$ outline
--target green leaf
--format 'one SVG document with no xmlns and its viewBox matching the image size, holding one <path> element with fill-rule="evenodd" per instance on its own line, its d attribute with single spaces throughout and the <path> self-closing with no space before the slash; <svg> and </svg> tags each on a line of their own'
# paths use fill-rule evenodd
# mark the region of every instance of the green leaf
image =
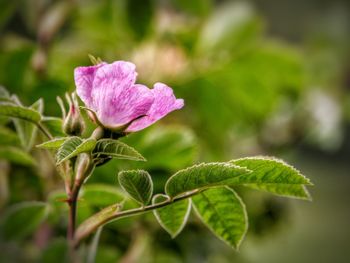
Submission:
<svg viewBox="0 0 350 263">
<path fill-rule="evenodd" d="M 7 128 L 3 126 L 0 126 L 0 145 L 10 145 L 14 146 L 15 144 L 17 147 L 20 143 L 19 139 L 16 133 L 10 129 Z"/>
<path fill-rule="evenodd" d="M 85 152 L 89 152 L 93 150 L 96 144 L 96 140 L 92 138 L 86 139 L 85 140 L 78 137 L 71 137 L 65 141 L 59 149 L 56 155 L 56 163 L 57 165 L 67 160 L 76 156 L 81 153 Z"/>
<path fill-rule="evenodd" d="M 9 102 L 0 102 L 0 115 L 2 115 L 10 117 L 17 118 L 37 123 L 41 120 L 41 116 L 39 112 L 35 110 L 28 108 L 23 107 Z"/>
<path fill-rule="evenodd" d="M 143 205 L 147 205 L 151 199 L 153 192 L 153 183 L 151 177 L 147 171 L 141 170 L 132 170 L 128 171 L 123 171 L 119 172 L 118 177 L 118 181 L 121 186 L 132 198 L 138 202 Z"/>
<path fill-rule="evenodd" d="M 183 199 L 185 200 L 178 201 L 164 207 L 153 210 L 154 215 L 161 226 L 170 234 L 173 239 L 181 232 L 185 225 L 189 216 L 191 208 L 191 199 Z M 164 195 L 158 194 L 153 197 L 152 202 L 154 204 L 159 203 L 165 201 L 169 199 L 169 197 Z"/>
<path fill-rule="evenodd" d="M 37 133 L 37 126 L 25 120 L 16 118 L 13 120 L 20 139 L 22 145 L 25 150 L 28 151 L 33 147 Z M 44 105 L 43 106 L 43 101 L 44 100 L 40 99 L 34 103 L 30 108 L 31 109 L 35 110 L 41 114 L 42 114 Z"/>
<path fill-rule="evenodd" d="M 202 163 L 179 171 L 169 178 L 165 186 L 165 190 L 166 194 L 172 197 L 178 196 L 185 193 L 189 191 L 206 189 L 211 187 L 220 186 L 230 185 L 233 180 L 238 177 L 244 175 L 249 174 L 250 170 L 246 169 L 246 168 L 227 163 Z"/>
<path fill-rule="evenodd" d="M 86 203 L 92 206 L 99 207 L 105 207 L 109 205 L 122 202 L 125 198 L 124 194 L 119 190 L 118 191 L 117 187 L 113 187 L 109 185 L 103 184 L 92 184 L 90 185 L 86 185 L 82 190 L 81 194 L 82 202 Z"/>
<path fill-rule="evenodd" d="M 29 235 L 35 231 L 43 222 L 47 218 L 49 210 L 49 206 L 43 202 L 24 202 L 15 205 L 9 209 L 2 219 L 1 224 L 1 231 L 5 238 L 10 239 L 20 239 L 25 237 Z"/>
<path fill-rule="evenodd" d="M 49 131 L 54 137 L 61 137 L 65 136 L 65 134 L 62 129 L 62 119 L 54 117 L 43 117 L 41 121 L 42 123 Z"/>
<path fill-rule="evenodd" d="M 310 180 L 303 176 L 298 170 L 282 161 L 274 158 L 264 157 L 249 157 L 231 161 L 231 163 L 244 167 L 253 171 L 252 173 L 247 175 L 238 177 L 233 185 L 241 184 L 252 188 L 267 191 L 278 195 L 285 196 L 294 197 L 302 199 L 311 199 L 304 185 L 311 185 Z"/>
<path fill-rule="evenodd" d="M 207 190 L 199 194 L 192 197 L 192 201 L 196 212 L 207 227 L 218 237 L 237 250 L 246 233 L 248 226 L 248 221 L 245 206 L 240 198 L 232 189 L 225 187 L 220 187 Z"/>
<path fill-rule="evenodd" d="M 81 240 L 99 227 L 106 223 L 112 222 L 110 220 L 113 216 L 114 215 L 120 211 L 121 207 L 122 206 L 114 204 L 103 209 L 99 212 L 90 217 L 80 224 L 76 231 L 75 235 L 75 239 L 77 240 Z"/>
<path fill-rule="evenodd" d="M 64 137 L 60 138 L 56 138 L 52 140 L 48 141 L 45 142 L 36 146 L 36 147 L 40 148 L 51 149 L 58 149 L 62 146 L 65 141 L 69 139 L 69 137 Z"/>
<path fill-rule="evenodd" d="M 0 148 L 0 159 L 8 160 L 9 161 L 13 163 L 21 165 L 30 166 L 35 165 L 35 161 L 31 155 L 21 149 L 11 146 L 3 146 L 1 147 Z"/>
<path fill-rule="evenodd" d="M 291 197 L 300 199 L 305 200 L 309 200 L 311 201 L 312 199 L 308 191 L 305 186 L 306 185 L 294 185 L 274 184 L 267 184 L 261 183 L 263 184 L 245 184 L 245 186 L 253 189 L 260 190 L 275 194 L 281 196 Z"/>
<path fill-rule="evenodd" d="M 93 152 L 93 156 L 95 159 L 106 158 L 111 157 L 119 159 L 124 159 L 138 161 L 146 161 L 144 157 L 133 148 L 117 140 L 109 139 L 103 139 L 98 141 L 95 148 Z"/>
</svg>

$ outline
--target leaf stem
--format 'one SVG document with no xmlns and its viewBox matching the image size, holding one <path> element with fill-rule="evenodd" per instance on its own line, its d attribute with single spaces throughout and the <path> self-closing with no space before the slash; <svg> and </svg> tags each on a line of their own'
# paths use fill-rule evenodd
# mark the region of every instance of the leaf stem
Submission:
<svg viewBox="0 0 350 263">
<path fill-rule="evenodd" d="M 97 229 L 105 224 L 117 219 L 126 217 L 133 216 L 145 213 L 145 212 L 160 208 L 171 204 L 188 198 L 196 194 L 200 193 L 203 189 L 197 189 L 183 195 L 158 203 L 127 210 L 123 211 L 116 210 L 116 212 L 104 218 L 99 218 L 99 221 L 94 224 L 90 227 L 82 227 L 89 219 L 89 218 L 80 225 L 77 230 L 74 239 L 74 244 L 76 247 L 79 246 L 80 242 L 89 235 Z"/>
<path fill-rule="evenodd" d="M 45 127 L 39 122 L 34 122 L 34 123 L 38 128 L 48 139 L 52 140 L 53 138 L 53 137 Z"/>
</svg>

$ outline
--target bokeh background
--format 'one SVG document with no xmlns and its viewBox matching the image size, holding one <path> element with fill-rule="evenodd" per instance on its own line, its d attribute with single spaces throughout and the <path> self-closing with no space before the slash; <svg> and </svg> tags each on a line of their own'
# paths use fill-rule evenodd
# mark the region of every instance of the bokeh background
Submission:
<svg viewBox="0 0 350 263">
<path fill-rule="evenodd" d="M 100 57 L 105 61 L 128 60 L 135 63 L 139 72 L 138 81 L 151 87 L 157 80 L 172 86 L 177 96 L 185 99 L 185 109 L 173 113 L 156 125 L 125 139 L 150 161 L 142 165 L 126 162 L 114 161 L 96 171 L 89 184 L 107 184 L 115 188 L 117 171 L 126 167 L 141 167 L 149 170 L 156 182 L 156 191 L 160 192 L 167 177 L 177 170 L 201 161 L 224 161 L 249 155 L 274 155 L 291 163 L 311 179 L 315 186 L 310 189 L 314 201 L 289 200 L 259 192 L 240 190 L 248 209 L 250 230 L 238 253 L 220 241 L 201 225 L 193 214 L 182 233 L 174 241 L 158 226 L 151 214 L 106 225 L 102 234 L 96 262 L 237 262 L 248 263 L 261 262 L 349 262 L 350 254 L 350 60 L 350 2 L 346 0 L 257 0 L 246 1 L 202 0 L 100 0 L 102 1 L 0 0 L 0 84 L 19 96 L 24 104 L 29 105 L 42 96 L 45 100 L 45 115 L 61 116 L 55 97 L 74 90 L 73 71 L 75 67 L 90 64 L 88 53 Z M 32 235 L 16 238 L 2 237 L 0 241 L 0 262 L 63 262 L 65 253 L 65 206 L 56 198 L 62 195 L 63 185 L 44 153 L 32 148 L 30 152 L 40 161 L 40 167 L 9 160 L 0 149 L 0 216 L 12 205 L 22 201 L 39 200 L 51 202 L 57 212 Z M 90 204 L 81 200 L 80 205 L 79 220 L 85 218 L 105 203 Z M 14 137 L 9 135 L 8 127 L 1 135 L 0 146 L 19 143 Z"/>
</svg>

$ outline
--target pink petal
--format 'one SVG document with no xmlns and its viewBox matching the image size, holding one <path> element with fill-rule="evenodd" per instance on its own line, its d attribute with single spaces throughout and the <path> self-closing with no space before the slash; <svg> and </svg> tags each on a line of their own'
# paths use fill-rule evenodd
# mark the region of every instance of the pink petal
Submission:
<svg viewBox="0 0 350 263">
<path fill-rule="evenodd" d="M 139 119 L 134 121 L 126 130 L 126 132 L 135 132 L 143 129 L 149 126 L 157 121 L 162 118 L 169 113 L 175 110 L 180 109 L 185 105 L 183 99 L 176 99 L 171 88 L 166 85 L 162 83 L 156 83 L 152 92 L 154 96 L 154 101 L 149 111 L 145 117 Z"/>
<path fill-rule="evenodd" d="M 99 68 L 107 63 L 101 63 L 101 64 L 94 66 L 83 67 L 79 67 L 75 68 L 74 72 L 74 76 L 76 87 L 77 93 L 84 103 L 88 108 L 92 108 L 93 98 L 92 100 L 92 95 L 93 81 L 98 68 Z"/>
<path fill-rule="evenodd" d="M 118 61 L 111 64 L 106 65 L 102 67 L 97 71 L 93 84 L 92 96 L 93 98 L 93 110 L 95 110 L 100 121 L 104 126 L 114 128 L 122 126 L 139 117 L 146 114 L 149 110 L 154 100 L 153 92 L 144 85 L 134 85 L 137 74 L 135 70 L 135 65 L 129 62 Z"/>
</svg>

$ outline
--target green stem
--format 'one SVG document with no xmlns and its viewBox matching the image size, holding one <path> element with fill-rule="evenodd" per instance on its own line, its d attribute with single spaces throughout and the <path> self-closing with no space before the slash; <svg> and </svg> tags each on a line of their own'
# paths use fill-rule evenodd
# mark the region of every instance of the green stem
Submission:
<svg viewBox="0 0 350 263">
<path fill-rule="evenodd" d="M 53 137 L 45 127 L 39 122 L 38 123 L 34 122 L 35 124 L 38 128 L 48 139 L 52 140 L 53 138 Z"/>
<path fill-rule="evenodd" d="M 67 238 L 72 241 L 74 238 L 75 229 L 76 219 L 77 205 L 77 201 L 79 193 L 81 186 L 82 183 L 78 182 L 76 182 L 69 196 L 68 202 L 69 208 L 69 217 L 67 233 Z"/>
<path fill-rule="evenodd" d="M 146 206 L 128 210 L 122 211 L 116 210 L 116 212 L 109 214 L 104 217 L 103 214 L 101 216 L 97 216 L 97 220 L 90 225 L 89 218 L 80 225 L 77 230 L 74 241 L 74 246 L 78 246 L 82 240 L 88 236 L 97 229 L 105 224 L 117 219 L 133 216 L 145 213 L 145 212 L 160 208 L 188 198 L 192 196 L 201 192 L 201 190 L 197 189 L 184 195 L 158 203 Z M 104 210 L 92 216 L 98 215 Z M 119 205 L 113 205 L 117 207 Z"/>
<path fill-rule="evenodd" d="M 80 190 L 85 180 L 94 170 L 94 166 L 91 161 L 91 156 L 86 153 L 81 153 L 77 158 L 74 165 L 75 174 L 74 179 L 74 183 L 68 187 L 68 194 L 69 216 L 67 232 L 67 237 L 72 245 L 74 240 L 75 234 L 76 219 L 77 209 L 77 203 L 79 195 Z M 103 136 L 103 129 L 99 127 L 94 130 L 94 131 L 90 137 L 97 140 Z M 75 248 L 72 246 L 73 250 Z"/>
</svg>

